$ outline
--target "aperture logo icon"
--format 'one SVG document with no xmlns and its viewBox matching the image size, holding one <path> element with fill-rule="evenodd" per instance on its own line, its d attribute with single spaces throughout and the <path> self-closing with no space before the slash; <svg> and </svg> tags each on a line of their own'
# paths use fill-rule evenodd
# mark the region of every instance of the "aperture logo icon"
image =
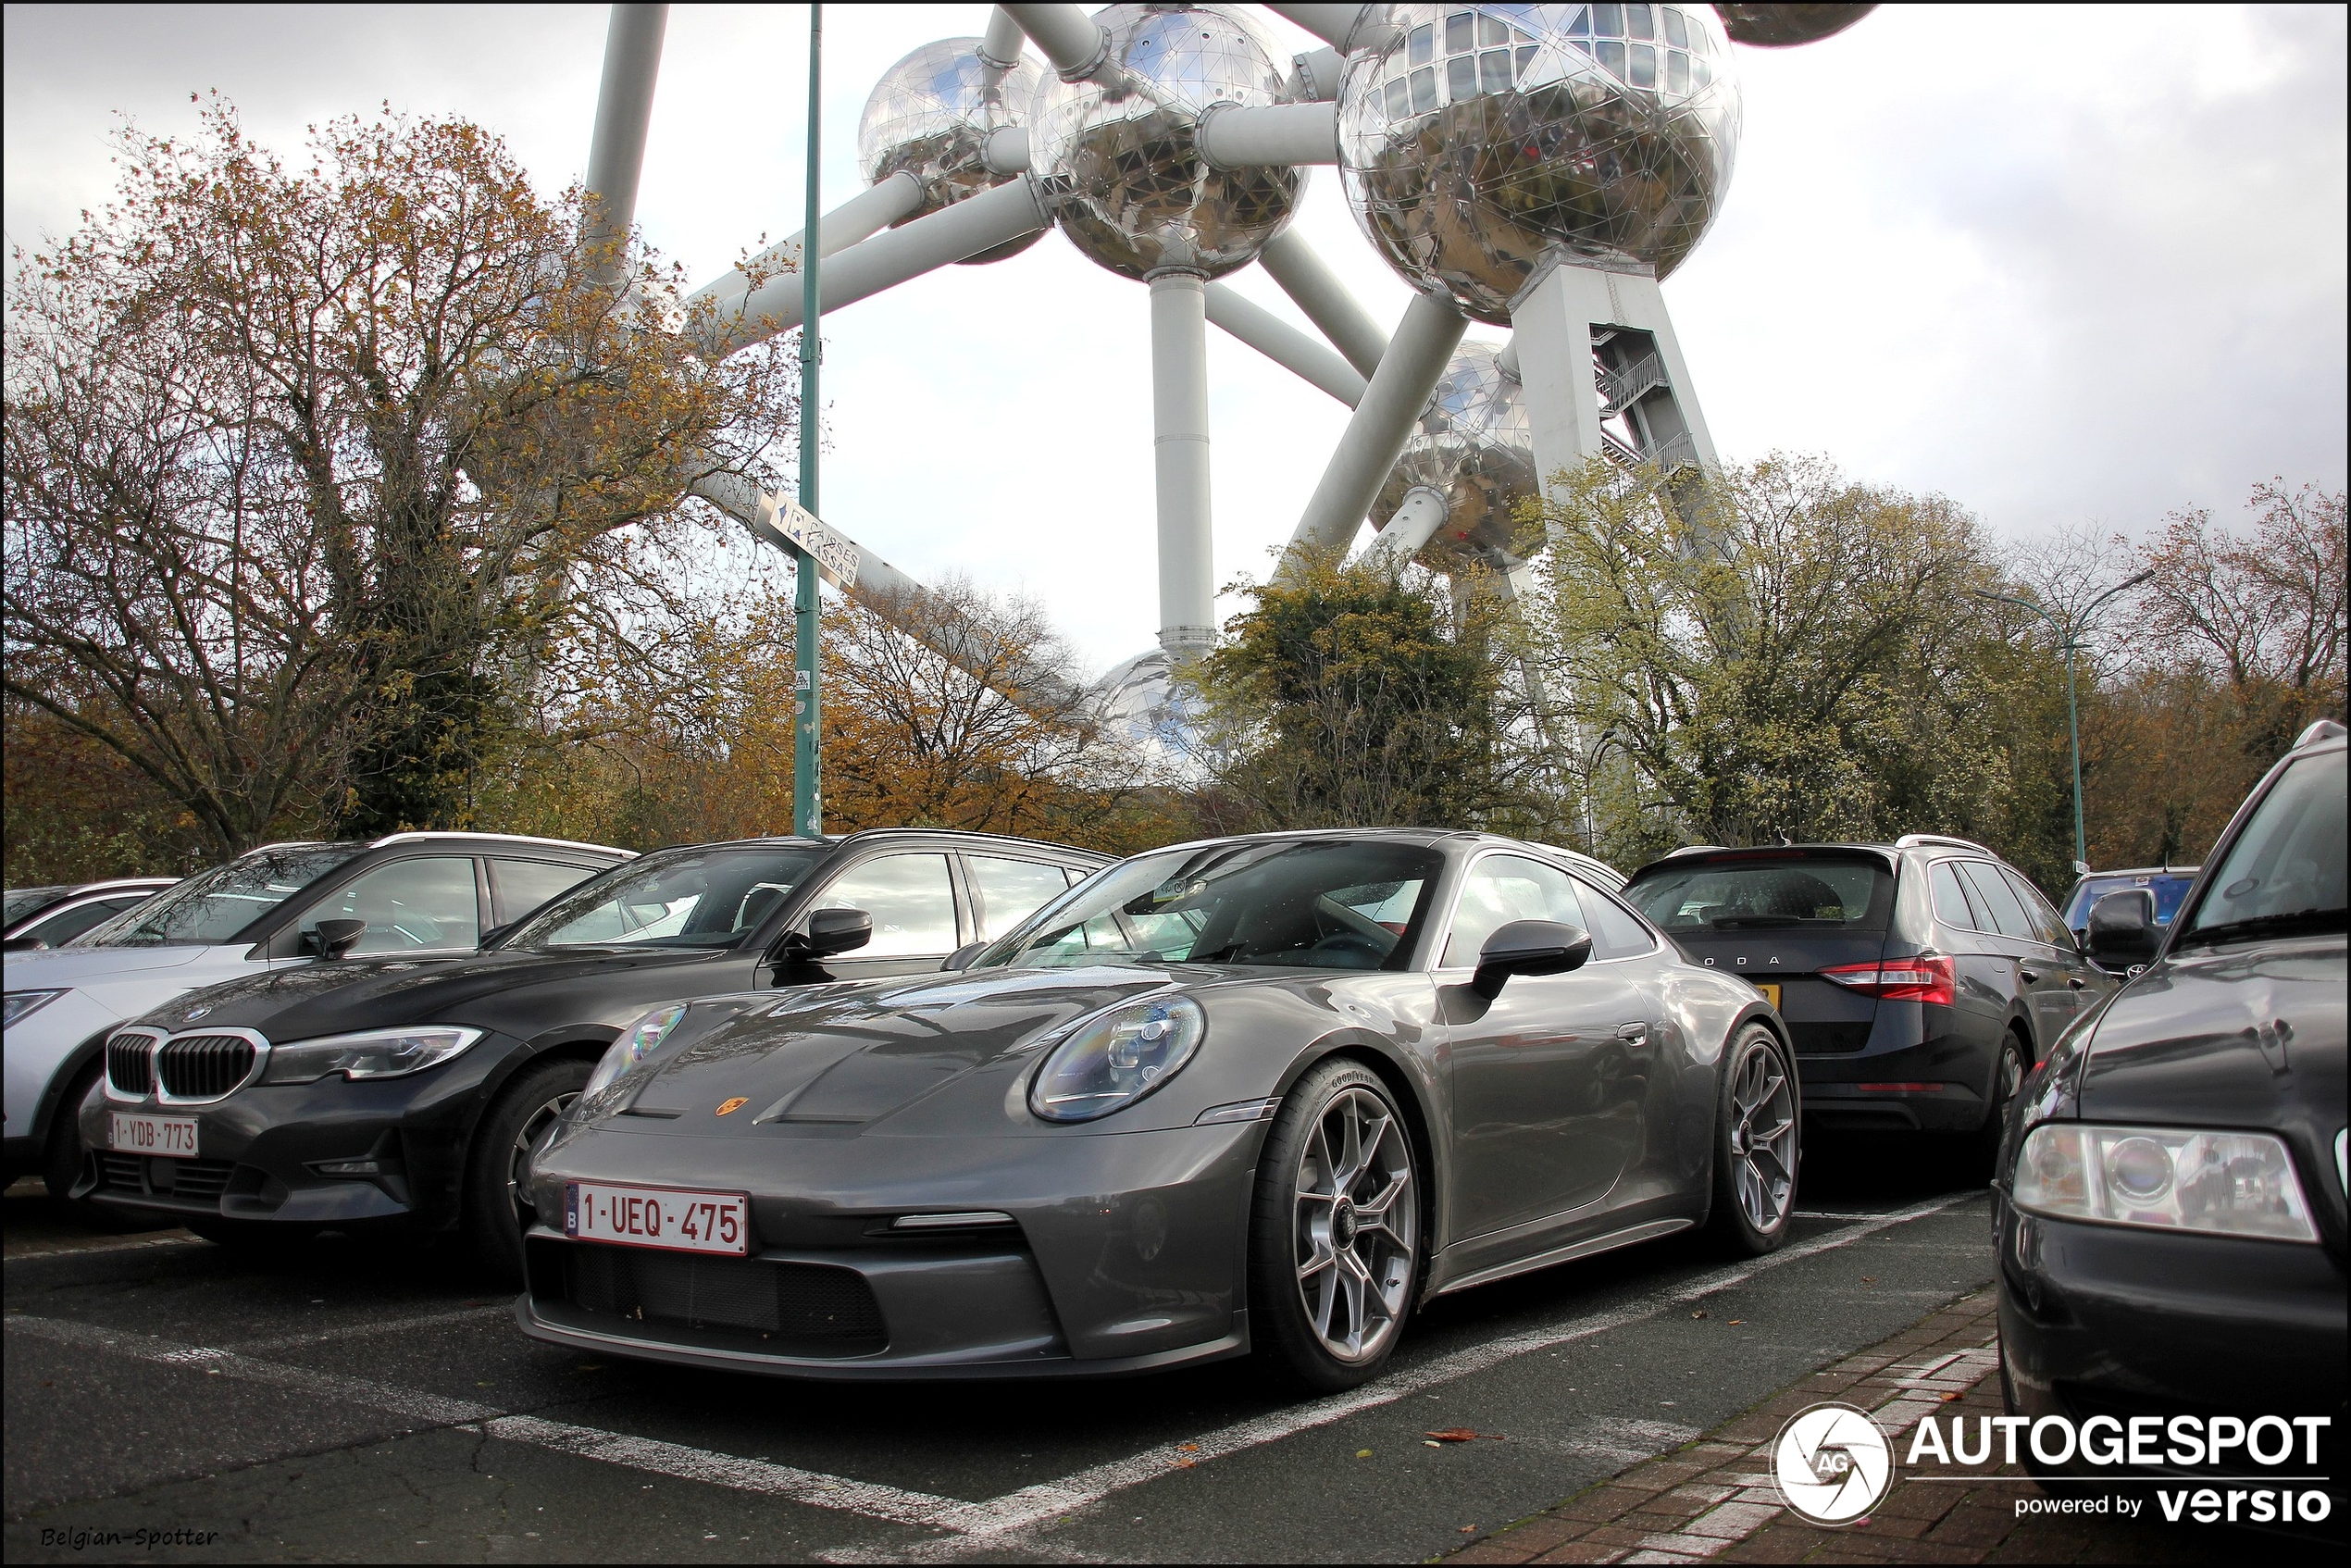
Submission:
<svg viewBox="0 0 2351 1568">
<path fill-rule="evenodd" d="M 1789 1508 L 1810 1523 L 1832 1525 L 1849 1523 L 1867 1513 L 1884 1496 L 1892 1479 L 1893 1461 L 1889 1440 L 1871 1416 L 1854 1406 L 1832 1402 L 1811 1406 L 1791 1417 L 1781 1431 L 1773 1448 L 1777 1486 Z"/>
</svg>

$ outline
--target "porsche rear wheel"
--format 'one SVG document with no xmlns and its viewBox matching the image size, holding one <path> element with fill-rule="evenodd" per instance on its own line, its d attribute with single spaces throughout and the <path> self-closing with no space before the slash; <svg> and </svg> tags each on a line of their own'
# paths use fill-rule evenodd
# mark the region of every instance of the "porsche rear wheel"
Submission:
<svg viewBox="0 0 2351 1568">
<path fill-rule="evenodd" d="M 1420 1179 L 1409 1130 L 1386 1084 L 1363 1066 L 1341 1058 L 1313 1068 L 1292 1089 L 1275 1121 L 1261 1159 L 1251 1231 L 1250 1319 L 1257 1345 L 1297 1381 L 1317 1392 L 1352 1388 L 1375 1375 L 1393 1350 L 1419 1284 Z"/>
<path fill-rule="evenodd" d="M 1795 1075 L 1785 1046 L 1767 1027 L 1752 1023 L 1738 1032 L 1727 1052 L 1718 1116 L 1712 1217 L 1716 1232 L 1735 1251 L 1753 1256 L 1776 1250 L 1785 1240 L 1795 1201 L 1798 1157 L 1798 1124 Z"/>
</svg>

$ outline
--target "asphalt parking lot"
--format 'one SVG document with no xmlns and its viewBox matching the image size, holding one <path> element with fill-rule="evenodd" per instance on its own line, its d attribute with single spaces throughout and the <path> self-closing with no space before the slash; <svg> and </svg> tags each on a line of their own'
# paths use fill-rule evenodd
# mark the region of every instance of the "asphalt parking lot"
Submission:
<svg viewBox="0 0 2351 1568">
<path fill-rule="evenodd" d="M 455 1249 L 330 1238 L 272 1258 L 242 1257 L 201 1242 L 127 1237 L 32 1254 L 15 1242 L 42 1214 L 11 1215 L 6 1309 L 6 1554 L 10 1561 L 206 1560 L 1417 1561 L 1449 1550 L 1714 1426 L 1810 1371 L 1885 1338 L 1991 1278 L 1984 1195 L 1955 1169 L 1897 1146 L 1822 1146 L 1809 1155 L 1794 1239 L 1771 1258 L 1734 1263 L 1679 1238 L 1444 1299 L 1422 1315 L 1383 1378 L 1353 1393 L 1302 1403 L 1270 1390 L 1247 1362 L 1098 1385 L 813 1387 L 597 1360 L 526 1341 Z M 1462 1426 L 1491 1437 L 1436 1448 L 1425 1432 Z"/>
</svg>

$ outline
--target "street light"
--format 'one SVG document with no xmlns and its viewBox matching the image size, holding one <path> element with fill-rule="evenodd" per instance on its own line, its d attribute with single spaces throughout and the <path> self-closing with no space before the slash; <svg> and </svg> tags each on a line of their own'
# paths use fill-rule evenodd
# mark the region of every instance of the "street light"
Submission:
<svg viewBox="0 0 2351 1568">
<path fill-rule="evenodd" d="M 2075 617 L 2072 630 L 2036 603 L 1975 589 L 1968 591 L 1976 598 L 2018 606 L 2041 616 L 2058 632 L 2065 660 L 2070 733 L 2071 747 L 2075 848 L 2074 867 L 2077 875 L 2086 875 L 2090 869 L 2086 857 L 2081 752 L 2075 687 L 2074 654 L 2078 647 L 2077 633 L 2089 626 L 2096 611 L 2111 597 L 2141 584 L 2156 575 L 2152 568 L 2140 572 L 2099 594 Z"/>
<path fill-rule="evenodd" d="M 811 4 L 806 144 L 806 205 L 802 252 L 802 291 L 800 361 L 798 497 L 800 506 L 812 515 L 819 514 L 817 428 L 820 294 L 819 291 L 820 178 L 821 5 Z M 821 607 L 815 555 L 795 544 L 795 698 L 793 833 L 812 840 L 821 836 L 821 693 L 817 654 Z"/>
</svg>

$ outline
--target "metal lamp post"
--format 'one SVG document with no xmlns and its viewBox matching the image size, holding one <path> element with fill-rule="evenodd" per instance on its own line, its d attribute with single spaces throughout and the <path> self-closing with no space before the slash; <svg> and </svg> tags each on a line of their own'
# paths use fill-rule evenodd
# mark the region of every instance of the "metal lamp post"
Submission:
<svg viewBox="0 0 2351 1568">
<path fill-rule="evenodd" d="M 806 143 L 806 202 L 802 256 L 802 288 L 800 358 L 798 502 L 808 514 L 818 514 L 819 244 L 815 241 L 823 216 L 820 199 L 821 4 L 812 4 Z M 795 543 L 795 695 L 793 833 L 812 840 L 821 835 L 821 689 L 818 664 L 821 602 L 815 555 Z"/>
<path fill-rule="evenodd" d="M 1972 589 L 1976 598 L 2019 606 L 2044 618 L 2059 635 L 2065 662 L 2071 760 L 2075 850 L 2074 867 L 2077 875 L 2086 875 L 2090 869 L 2086 857 L 2083 779 L 2076 692 L 2074 654 L 2079 646 L 2078 632 L 2089 626 L 2096 611 L 2112 597 L 2142 583 L 2156 574 L 2151 570 L 2142 572 L 2104 591 L 2080 613 L 2071 628 L 2039 604 L 2020 598 Z"/>
</svg>

